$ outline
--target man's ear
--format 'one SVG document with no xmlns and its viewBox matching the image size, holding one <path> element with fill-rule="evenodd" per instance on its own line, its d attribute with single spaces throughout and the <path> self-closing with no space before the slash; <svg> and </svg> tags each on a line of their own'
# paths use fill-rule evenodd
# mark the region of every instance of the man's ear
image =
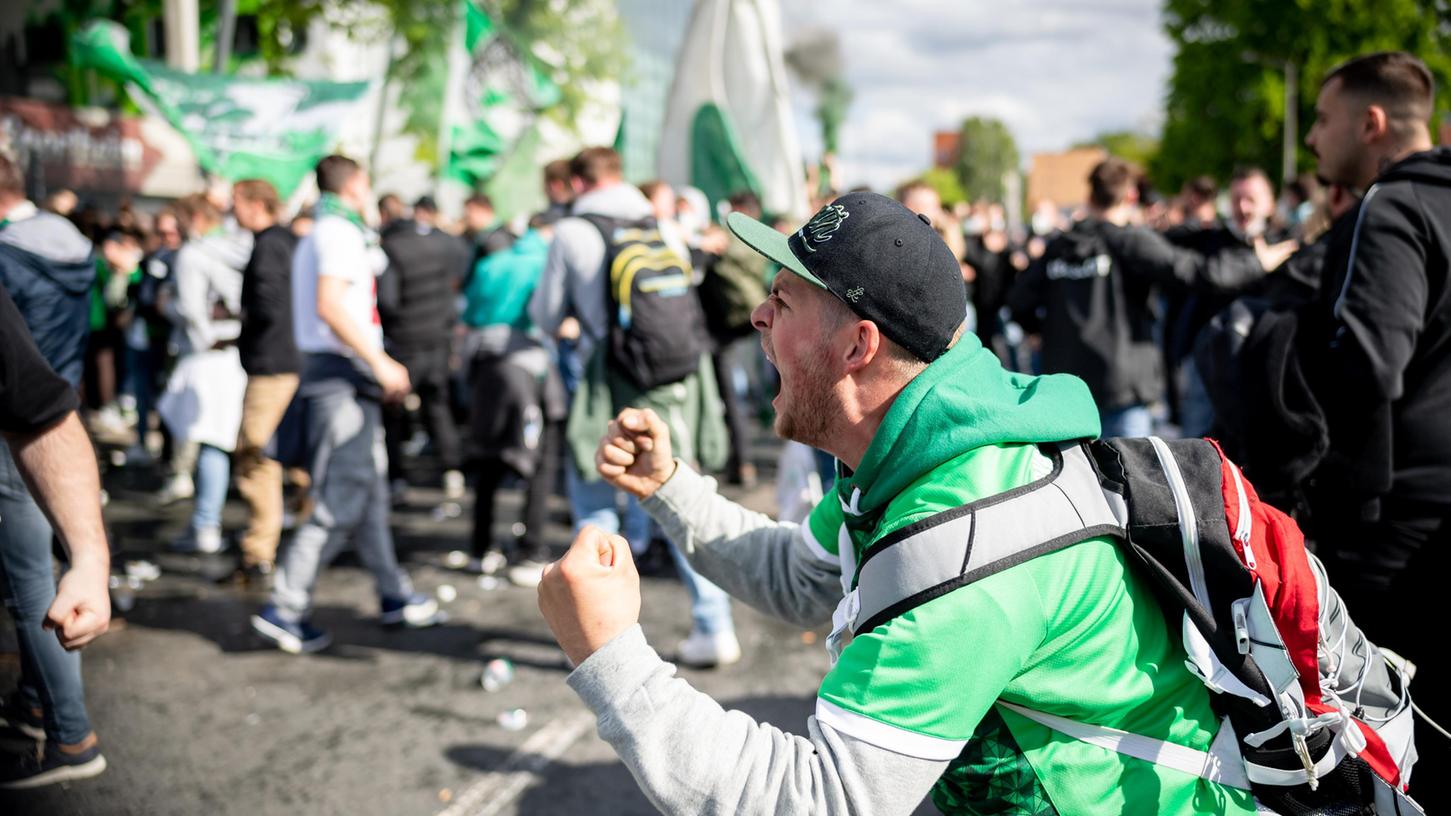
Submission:
<svg viewBox="0 0 1451 816">
<path fill-rule="evenodd" d="M 865 320 L 858 320 L 850 325 L 850 336 L 851 344 L 847 347 L 843 361 L 847 373 L 853 373 L 869 365 L 882 351 L 883 338 L 879 329 L 873 321 Z"/>
<path fill-rule="evenodd" d="M 1362 142 L 1367 144 L 1372 143 L 1386 135 L 1389 131 L 1389 118 L 1384 108 L 1379 105 L 1368 105 L 1362 114 L 1361 135 Z"/>
</svg>

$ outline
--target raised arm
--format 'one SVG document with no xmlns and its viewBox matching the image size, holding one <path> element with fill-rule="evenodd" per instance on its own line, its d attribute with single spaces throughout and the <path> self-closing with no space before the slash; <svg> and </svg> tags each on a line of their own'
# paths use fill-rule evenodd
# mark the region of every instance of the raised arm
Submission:
<svg viewBox="0 0 1451 816">
<path fill-rule="evenodd" d="M 762 611 L 805 627 L 826 623 L 841 597 L 840 568 L 837 558 L 809 540 L 802 526 L 775 521 L 718 495 L 714 480 L 703 476 L 671 456 L 669 428 L 652 410 L 627 409 L 611 422 L 597 454 L 596 463 L 601 475 L 612 484 L 635 495 L 700 573 L 738 599 Z"/>
<path fill-rule="evenodd" d="M 626 541 L 586 527 L 562 559 L 548 567 L 540 587 L 540 608 L 566 653 L 578 666 L 567 681 L 597 716 L 600 736 L 612 745 L 654 805 L 665 813 L 757 814 L 800 813 L 906 814 L 913 811 L 944 771 L 951 756 L 924 757 L 921 752 L 891 750 L 845 734 L 812 716 L 807 722 L 807 736 L 793 735 L 738 711 L 728 711 L 683 680 L 649 647 L 637 622 L 640 605 L 639 582 Z"/>
</svg>

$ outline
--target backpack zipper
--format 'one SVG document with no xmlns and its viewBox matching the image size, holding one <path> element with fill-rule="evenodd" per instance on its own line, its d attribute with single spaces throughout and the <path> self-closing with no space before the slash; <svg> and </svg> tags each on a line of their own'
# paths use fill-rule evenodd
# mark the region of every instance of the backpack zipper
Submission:
<svg viewBox="0 0 1451 816">
<path fill-rule="evenodd" d="M 1238 519 L 1234 538 L 1241 542 L 1243 560 L 1247 567 L 1253 570 L 1257 570 L 1256 560 L 1250 543 L 1252 534 L 1252 522 L 1249 503 L 1238 467 L 1230 462 L 1230 470 L 1234 480 L 1238 498 Z"/>
</svg>

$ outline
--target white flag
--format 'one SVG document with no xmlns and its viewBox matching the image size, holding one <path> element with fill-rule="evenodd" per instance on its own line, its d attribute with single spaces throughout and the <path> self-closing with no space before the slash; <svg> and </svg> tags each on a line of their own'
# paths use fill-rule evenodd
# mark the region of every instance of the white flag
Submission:
<svg viewBox="0 0 1451 816">
<path fill-rule="evenodd" d="M 760 196 L 765 212 L 803 219 L 808 206 L 803 161 L 788 99 L 788 87 L 781 46 L 780 13 L 775 0 L 698 0 L 679 54 L 659 150 L 659 172 L 668 183 L 700 187 L 715 205 L 737 191 L 750 190 Z"/>
</svg>

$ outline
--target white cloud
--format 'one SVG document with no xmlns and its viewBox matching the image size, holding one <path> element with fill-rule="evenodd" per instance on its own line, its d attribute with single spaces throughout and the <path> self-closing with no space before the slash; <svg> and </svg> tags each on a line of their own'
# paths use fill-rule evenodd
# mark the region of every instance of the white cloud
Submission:
<svg viewBox="0 0 1451 816">
<path fill-rule="evenodd" d="M 829 3 L 781 0 L 785 40 L 808 28 L 826 28 L 840 32 L 845 71 L 855 96 L 842 132 L 841 161 L 846 185 L 864 183 L 883 190 L 930 165 L 933 131 L 955 128 L 965 116 L 977 114 L 1000 117 L 1012 131 L 1025 158 L 1032 153 L 1062 149 L 1106 130 L 1156 127 L 1173 50 L 1161 27 L 1158 0 L 1009 0 L 956 2 L 947 0 L 835 0 Z M 808 91 L 795 91 L 795 106 L 808 159 L 820 154 L 819 130 L 812 113 L 815 103 Z"/>
</svg>

